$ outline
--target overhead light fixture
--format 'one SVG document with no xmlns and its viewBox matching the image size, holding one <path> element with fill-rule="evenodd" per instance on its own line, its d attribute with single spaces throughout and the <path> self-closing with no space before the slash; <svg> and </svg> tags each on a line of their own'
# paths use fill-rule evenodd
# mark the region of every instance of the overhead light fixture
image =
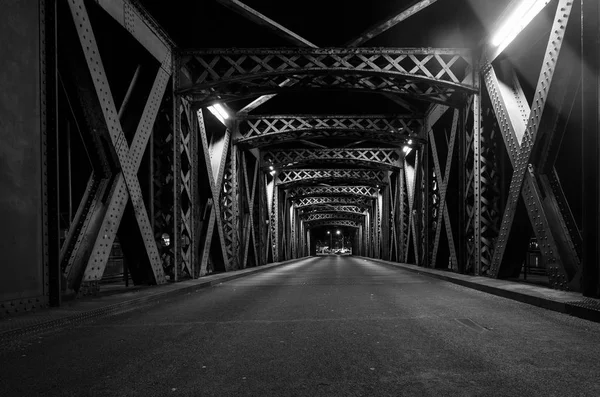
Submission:
<svg viewBox="0 0 600 397">
<path fill-rule="evenodd" d="M 224 107 L 220 103 L 216 103 L 216 104 L 209 106 L 208 109 L 221 123 L 225 124 L 225 120 L 226 120 L 230 117 L 228 113 Z"/>
<path fill-rule="evenodd" d="M 498 53 L 502 52 L 516 37 L 533 19 L 551 0 L 521 0 L 521 3 L 502 25 L 495 35 L 492 37 L 491 44 L 497 48 Z"/>
<path fill-rule="evenodd" d="M 412 140 L 408 140 L 407 144 L 408 142 L 408 145 L 412 145 L 413 141 L 412 143 Z"/>
<path fill-rule="evenodd" d="M 269 166 L 269 168 L 272 172 L 274 169 L 274 168 L 271 164 L 271 166 Z"/>
</svg>

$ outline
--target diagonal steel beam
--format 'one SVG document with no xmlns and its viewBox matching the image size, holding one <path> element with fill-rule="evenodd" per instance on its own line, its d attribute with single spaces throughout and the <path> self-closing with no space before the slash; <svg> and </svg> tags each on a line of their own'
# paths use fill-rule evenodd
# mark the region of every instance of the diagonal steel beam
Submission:
<svg viewBox="0 0 600 397">
<path fill-rule="evenodd" d="M 560 91 L 563 87 L 559 84 L 553 83 L 553 79 L 564 39 L 566 29 L 573 3 L 568 0 L 560 0 L 558 5 L 537 86 L 533 100 L 533 107 L 530 112 L 523 139 L 518 155 L 515 159 L 513 176 L 510 184 L 508 197 L 489 273 L 494 277 L 498 277 L 516 210 L 518 199 L 522 190 L 526 175 L 530 170 L 529 163 L 532 152 L 537 140 L 537 136 L 540 129 L 544 130 L 554 125 L 556 117 L 544 111 L 549 98 L 554 100 L 556 96 L 563 96 Z M 531 201 L 537 201 L 534 196 L 536 189 L 529 189 L 525 186 Z M 544 245 L 545 241 L 540 241 L 540 245 Z M 551 267 L 558 264 L 550 263 Z M 491 64 L 486 67 L 491 69 Z"/>
<path fill-rule="evenodd" d="M 225 242 L 225 233 L 223 227 L 223 222 L 220 203 L 220 198 L 225 170 L 225 164 L 227 159 L 229 147 L 229 142 L 231 134 L 231 130 L 226 128 L 223 136 L 213 140 L 209 143 L 206 131 L 202 109 L 198 109 L 196 115 L 198 122 L 201 139 L 212 196 L 212 211 L 209 223 L 209 229 L 206 239 L 209 245 L 205 245 L 203 256 L 201 272 L 206 270 L 206 262 L 208 259 L 208 253 L 213 231 L 212 227 L 216 222 L 218 237 L 219 235 L 223 258 L 226 263 L 230 263 L 231 259 L 228 254 Z"/>
<path fill-rule="evenodd" d="M 72 0 L 69 4 L 78 35 L 92 78 L 97 97 L 101 104 L 102 113 L 109 131 L 111 142 L 121 169 L 111 190 L 111 199 L 84 275 L 84 281 L 95 281 L 101 277 L 126 204 L 131 198 L 136 219 L 150 262 L 155 282 L 159 284 L 166 282 L 153 232 L 144 203 L 137 175 L 142 156 L 158 111 L 159 105 L 171 73 L 171 57 L 166 57 L 160 67 L 144 109 L 131 146 L 127 144 L 107 78 L 88 14 L 82 0 Z"/>
<path fill-rule="evenodd" d="M 459 115 L 459 111 L 455 109 L 453 117 L 450 139 L 448 146 L 445 169 L 445 173 L 442 175 L 433 129 L 429 128 L 429 135 L 431 151 L 432 156 L 436 173 L 441 180 L 439 191 L 440 191 L 440 206 L 438 210 L 434 244 L 431 257 L 431 262 L 435 263 L 439 246 L 442 224 L 442 219 L 446 226 L 446 232 L 448 240 L 451 260 L 454 262 L 456 261 L 456 255 L 453 243 L 452 233 L 449 216 L 446 204 L 446 194 L 452 163 Z"/>
<path fill-rule="evenodd" d="M 393 16 L 375 24 L 357 37 L 347 42 L 344 46 L 351 47 L 358 46 L 366 42 L 383 33 L 391 28 L 422 10 L 435 3 L 438 0 L 422 0 L 412 4 Z"/>
<path fill-rule="evenodd" d="M 316 47 L 315 45 L 288 29 L 254 9 L 243 3 L 237 0 L 216 0 L 217 2 L 255 23 L 267 28 L 286 40 L 296 45 L 304 47 Z"/>
</svg>

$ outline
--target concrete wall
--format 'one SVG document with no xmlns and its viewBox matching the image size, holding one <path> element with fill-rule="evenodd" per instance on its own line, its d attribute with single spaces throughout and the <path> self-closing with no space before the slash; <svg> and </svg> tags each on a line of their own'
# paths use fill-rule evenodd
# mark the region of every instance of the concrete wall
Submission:
<svg viewBox="0 0 600 397">
<path fill-rule="evenodd" d="M 42 220 L 42 153 L 40 105 L 40 14 L 38 1 L 20 0 L 1 0 L 0 5 L 0 215 L 0 302 L 22 299 L 36 297 L 43 299 L 45 286 L 43 265 Z"/>
</svg>

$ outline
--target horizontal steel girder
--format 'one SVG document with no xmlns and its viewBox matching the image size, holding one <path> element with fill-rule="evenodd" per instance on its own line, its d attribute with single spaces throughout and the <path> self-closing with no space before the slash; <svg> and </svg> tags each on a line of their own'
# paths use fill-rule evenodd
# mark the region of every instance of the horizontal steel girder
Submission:
<svg viewBox="0 0 600 397">
<path fill-rule="evenodd" d="M 299 198 L 315 196 L 351 196 L 371 198 L 377 197 L 378 190 L 379 189 L 367 186 L 313 186 L 309 187 L 297 187 L 289 191 L 290 197 L 295 198 Z"/>
<path fill-rule="evenodd" d="M 459 49 L 403 48 L 330 48 L 321 49 L 305 48 L 237 49 L 211 49 L 182 52 L 181 57 L 180 86 L 178 92 L 190 96 L 192 100 L 203 105 L 215 100 L 225 101 L 273 93 L 290 89 L 306 89 L 321 88 L 385 92 L 410 96 L 429 101 L 448 103 L 455 101 L 452 96 L 457 93 L 473 93 L 475 89 L 473 82 L 462 83 L 465 71 L 472 62 L 470 50 Z"/>
<path fill-rule="evenodd" d="M 330 219 L 341 220 L 347 220 L 362 221 L 364 220 L 364 216 L 360 214 L 355 214 L 340 212 L 335 213 L 313 213 L 301 218 L 306 222 L 310 222 L 314 221 Z"/>
<path fill-rule="evenodd" d="M 398 169 L 402 167 L 402 153 L 400 149 L 375 148 L 362 148 L 358 149 L 307 149 L 285 150 L 273 150 L 262 152 L 263 167 L 272 166 L 276 169 L 288 167 L 299 166 L 316 162 L 323 162 L 342 163 L 356 165 L 364 165 L 374 167 L 387 169 L 394 168 Z"/>
<path fill-rule="evenodd" d="M 364 215 L 365 210 L 365 206 L 343 205 L 329 205 L 331 206 L 323 205 L 317 205 L 319 206 L 304 207 L 305 209 L 301 211 L 301 215 L 307 216 L 308 214 L 315 213 L 340 212 L 355 214 Z"/>
<path fill-rule="evenodd" d="M 318 221 L 308 222 L 304 224 L 306 224 L 306 228 L 309 229 L 326 226 L 331 227 L 345 227 L 358 228 L 361 226 L 361 222 L 354 221 L 350 220 L 320 220 Z"/>
<path fill-rule="evenodd" d="M 357 169 L 289 169 L 281 171 L 277 174 L 277 185 L 283 185 L 311 181 L 316 182 L 342 180 L 347 181 L 356 181 L 361 184 L 382 184 L 387 183 L 386 172 L 379 170 Z"/>
<path fill-rule="evenodd" d="M 372 200 L 364 197 L 307 197 L 299 199 L 296 205 L 297 209 L 308 207 L 322 205 L 354 205 L 364 207 L 368 207 L 372 206 Z"/>
<path fill-rule="evenodd" d="M 418 115 L 414 116 L 393 115 L 270 115 L 268 116 L 245 116 L 237 119 L 241 136 L 235 142 L 253 147 L 263 146 L 292 140 L 325 138 L 334 139 L 366 139 L 395 144 L 401 144 L 419 134 L 423 126 L 423 117 Z"/>
</svg>

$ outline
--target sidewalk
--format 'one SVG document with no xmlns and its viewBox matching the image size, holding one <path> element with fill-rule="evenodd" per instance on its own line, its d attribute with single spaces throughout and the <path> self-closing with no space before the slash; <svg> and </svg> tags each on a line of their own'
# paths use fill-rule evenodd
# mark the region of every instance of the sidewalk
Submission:
<svg viewBox="0 0 600 397">
<path fill-rule="evenodd" d="M 72 325 L 103 316 L 131 311 L 139 307 L 184 294 L 195 292 L 200 289 L 210 287 L 228 281 L 299 261 L 308 258 L 300 258 L 241 270 L 205 276 L 196 279 L 156 286 L 140 286 L 132 287 L 125 292 L 119 293 L 111 293 L 98 296 L 93 296 L 66 302 L 60 307 L 44 309 L 15 316 L 0 319 L 0 340 L 21 336 L 27 334 L 57 329 Z"/>
<path fill-rule="evenodd" d="M 600 322 L 600 299 L 587 298 L 576 292 L 561 291 L 535 285 L 486 277 L 465 275 L 442 270 L 419 267 L 414 265 L 398 263 L 364 257 L 356 257 L 372 261 L 418 273 L 484 292 L 536 306 L 550 310 L 567 314 L 595 322 Z"/>
</svg>

